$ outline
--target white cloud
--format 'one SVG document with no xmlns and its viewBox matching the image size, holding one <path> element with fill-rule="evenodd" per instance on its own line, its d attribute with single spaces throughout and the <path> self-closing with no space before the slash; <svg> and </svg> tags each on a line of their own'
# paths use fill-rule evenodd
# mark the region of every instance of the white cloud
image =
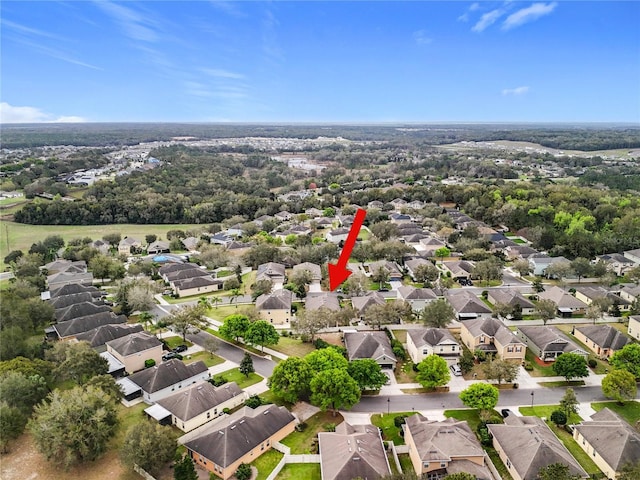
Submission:
<svg viewBox="0 0 640 480">
<path fill-rule="evenodd" d="M 508 30 L 517 27 L 529 22 L 536 20 L 541 17 L 552 13 L 557 6 L 557 2 L 552 2 L 547 4 L 543 3 L 535 3 L 528 7 L 519 10 L 508 16 L 502 24 L 502 30 Z"/>
<path fill-rule="evenodd" d="M 428 37 L 425 30 L 418 30 L 413 33 L 413 38 L 415 42 L 419 45 L 424 45 L 429 44 L 432 42 L 432 38 Z"/>
<path fill-rule="evenodd" d="M 148 17 L 120 4 L 107 1 L 96 1 L 95 4 L 112 18 L 115 22 L 119 24 L 126 36 L 134 40 L 149 42 L 153 42 L 158 41 L 159 37 L 154 28 L 153 23 Z"/>
<path fill-rule="evenodd" d="M 505 14 L 505 10 L 501 9 L 496 9 L 482 15 L 479 21 L 473 26 L 471 30 L 478 33 L 483 31 L 494 23 L 502 16 Z"/>
<path fill-rule="evenodd" d="M 469 13 L 477 10 L 480 9 L 480 4 L 476 2 L 472 4 L 468 7 L 468 8 L 463 14 L 458 17 L 458 21 L 466 22 L 469 21 Z"/>
<path fill-rule="evenodd" d="M 512 95 L 516 96 L 525 94 L 529 91 L 529 87 L 527 86 L 521 86 L 516 88 L 508 89 L 503 89 L 502 91 L 502 95 L 505 96 Z"/>
<path fill-rule="evenodd" d="M 245 75 L 238 73 L 222 69 L 204 68 L 200 70 L 210 76 L 219 78 L 238 79 L 244 79 Z"/>
<path fill-rule="evenodd" d="M 77 123 L 86 122 L 85 118 L 77 116 L 56 116 L 45 112 L 38 108 L 27 106 L 13 106 L 6 102 L 0 102 L 0 123 Z"/>
</svg>

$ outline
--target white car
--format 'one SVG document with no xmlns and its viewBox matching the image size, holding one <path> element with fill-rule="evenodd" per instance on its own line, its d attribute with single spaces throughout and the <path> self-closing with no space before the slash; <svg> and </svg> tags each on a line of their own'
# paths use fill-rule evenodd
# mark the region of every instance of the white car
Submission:
<svg viewBox="0 0 640 480">
<path fill-rule="evenodd" d="M 462 376 L 462 372 L 459 365 L 457 364 L 453 364 L 455 365 L 451 365 L 450 368 L 455 376 Z"/>
</svg>

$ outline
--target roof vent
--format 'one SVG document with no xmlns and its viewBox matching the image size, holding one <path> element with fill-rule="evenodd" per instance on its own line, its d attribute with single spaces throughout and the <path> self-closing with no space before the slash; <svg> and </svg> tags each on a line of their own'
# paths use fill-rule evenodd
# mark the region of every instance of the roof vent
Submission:
<svg viewBox="0 0 640 480">
<path fill-rule="evenodd" d="M 235 425 L 235 424 L 230 427 L 231 430 L 235 429 L 237 425 Z"/>
</svg>

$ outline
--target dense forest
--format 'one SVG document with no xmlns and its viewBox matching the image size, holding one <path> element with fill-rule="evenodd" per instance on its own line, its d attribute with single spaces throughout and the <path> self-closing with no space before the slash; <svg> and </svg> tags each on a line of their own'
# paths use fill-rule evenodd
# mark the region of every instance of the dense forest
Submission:
<svg viewBox="0 0 640 480">
<path fill-rule="evenodd" d="M 623 148 L 640 148 L 640 128 L 636 126 L 570 125 L 495 124 L 363 125 L 306 125 L 302 124 L 284 125 L 216 124 L 149 124 L 141 123 L 129 124 L 120 123 L 116 124 L 90 124 L 2 125 L 2 148 L 20 148 L 53 145 L 100 146 L 113 145 L 131 145 L 143 142 L 170 140 L 174 137 L 193 137 L 203 139 L 238 137 L 315 138 L 320 136 L 341 137 L 352 140 L 384 141 L 420 145 L 438 145 L 463 141 L 486 141 L 507 140 L 533 142 L 552 148 L 590 151 Z"/>
</svg>

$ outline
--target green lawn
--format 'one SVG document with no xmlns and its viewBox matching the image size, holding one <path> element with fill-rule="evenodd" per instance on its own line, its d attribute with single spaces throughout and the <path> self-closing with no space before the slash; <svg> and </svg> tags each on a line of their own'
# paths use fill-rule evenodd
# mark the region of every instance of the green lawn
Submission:
<svg viewBox="0 0 640 480">
<path fill-rule="evenodd" d="M 560 405 L 536 405 L 533 407 L 520 407 L 519 410 L 522 415 L 528 416 L 532 416 L 543 417 L 549 419 L 554 410 L 560 410 Z M 570 415 L 567 423 L 572 424 L 576 424 L 580 423 L 583 419 L 577 414 L 574 413 Z"/>
<path fill-rule="evenodd" d="M 593 461 L 589 455 L 583 450 L 573 438 L 573 436 L 563 428 L 557 427 L 551 422 L 546 422 L 554 433 L 561 441 L 569 451 L 585 470 L 590 475 L 603 473 L 601 471 Z"/>
<path fill-rule="evenodd" d="M 413 363 L 410 359 L 401 363 L 399 362 L 396 367 L 395 372 L 397 383 L 416 383 L 416 379 L 417 373 L 413 369 Z"/>
<path fill-rule="evenodd" d="M 199 352 L 189 356 L 190 358 L 185 357 L 183 361 L 186 365 L 197 361 L 203 361 L 207 367 L 211 367 L 225 362 L 224 359 L 216 355 L 212 355 L 207 352 Z"/>
<path fill-rule="evenodd" d="M 537 363 L 535 359 L 535 355 L 527 348 L 525 359 L 527 361 L 533 366 L 533 370 L 529 371 L 530 375 L 536 377 L 553 376 L 557 376 L 553 370 L 552 365 L 546 366 L 542 366 Z"/>
<path fill-rule="evenodd" d="M 227 342 L 240 347 L 241 348 L 264 358 L 265 354 L 259 350 L 250 346 L 244 344 L 240 342 L 236 342 L 235 340 L 231 340 L 222 336 L 218 331 L 211 328 L 207 328 L 206 331 L 212 335 L 221 339 Z M 281 360 L 275 356 L 272 360 L 275 362 L 279 362 Z M 270 346 L 271 349 L 274 346 Z"/>
<path fill-rule="evenodd" d="M 410 458 L 408 454 L 399 454 L 398 457 L 402 470 L 404 474 L 414 474 L 415 472 L 413 465 Z"/>
<path fill-rule="evenodd" d="M 269 348 L 285 354 L 291 356 L 303 357 L 310 352 L 315 350 L 314 344 L 310 343 L 305 343 L 298 339 L 290 337 L 283 337 L 281 336 L 277 345 L 270 346 Z"/>
<path fill-rule="evenodd" d="M 223 322 L 225 318 L 231 315 L 235 314 L 242 313 L 241 306 L 233 305 L 217 306 L 206 310 L 205 316 L 212 318 L 219 321 Z"/>
<path fill-rule="evenodd" d="M 10 249 L 27 251 L 34 242 L 40 241 L 50 235 L 61 235 L 65 241 L 77 238 L 89 237 L 95 240 L 100 239 L 107 233 L 120 233 L 122 237 L 133 237 L 144 242 L 146 234 L 154 234 L 166 240 L 166 232 L 175 229 L 185 230 L 196 229 L 203 229 L 203 225 L 192 224 L 164 224 L 160 225 L 136 224 L 95 225 L 83 226 L 51 225 L 30 225 L 4 221 L 3 234 L 0 239 L 0 258 L 4 258 L 9 252 L 7 245 L 7 235 Z"/>
<path fill-rule="evenodd" d="M 391 331 L 396 339 L 403 344 L 406 343 L 407 331 L 408 330 L 399 330 L 393 329 Z"/>
<path fill-rule="evenodd" d="M 317 448 L 313 445 L 317 438 L 317 433 L 324 431 L 328 431 L 327 424 L 339 425 L 343 420 L 342 416 L 338 414 L 334 417 L 331 411 L 317 413 L 305 421 L 307 427 L 303 432 L 294 431 L 281 441 L 284 445 L 290 446 L 292 454 L 313 454 L 317 453 Z"/>
<path fill-rule="evenodd" d="M 260 397 L 267 403 L 272 403 L 281 406 L 285 406 L 289 409 L 292 405 L 285 402 L 279 398 L 275 396 L 271 390 L 268 390 L 259 394 Z"/>
<path fill-rule="evenodd" d="M 255 373 L 252 373 L 247 377 L 239 371 L 239 368 L 235 368 L 219 373 L 213 377 L 222 377 L 226 378 L 228 382 L 235 382 L 238 384 L 239 388 L 243 389 L 254 384 L 258 383 L 263 380 L 263 377 Z"/>
<path fill-rule="evenodd" d="M 382 435 L 384 441 L 392 441 L 396 445 L 404 445 L 404 438 L 400 434 L 401 428 L 396 427 L 394 423 L 394 418 L 401 415 L 409 416 L 415 414 L 415 412 L 393 412 L 388 415 L 375 414 L 371 416 L 371 423 L 376 426 L 382 429 L 383 434 Z"/>
<path fill-rule="evenodd" d="M 306 464 L 286 464 L 277 476 L 278 480 L 298 480 L 302 479 L 307 480 L 321 480 L 321 471 L 319 463 L 310 463 Z"/>
<path fill-rule="evenodd" d="M 606 407 L 618 414 L 628 422 L 633 425 L 640 420 L 640 402 L 634 401 L 629 401 L 622 405 L 621 405 L 616 402 L 604 402 L 592 403 L 591 406 L 594 410 L 599 411 Z"/>
<path fill-rule="evenodd" d="M 120 403 L 118 403 L 117 408 L 119 423 L 117 430 L 111 441 L 110 446 L 112 449 L 119 450 L 123 443 L 127 431 L 131 426 L 146 420 L 144 411 L 149 406 L 142 402 L 131 407 L 126 407 Z"/>
<path fill-rule="evenodd" d="M 549 388 L 564 387 L 569 387 L 582 386 L 586 384 L 583 380 L 572 380 L 570 381 L 559 381 L 543 382 L 539 382 L 539 385 L 545 387 Z"/>
<path fill-rule="evenodd" d="M 284 455 L 281 453 L 273 449 L 270 449 L 252 462 L 252 465 L 257 468 L 258 474 L 255 480 L 266 480 L 266 479 L 280 461 Z"/>
<path fill-rule="evenodd" d="M 168 347 L 172 349 L 180 345 L 184 344 L 190 347 L 193 345 L 189 340 L 183 341 L 183 340 L 181 336 L 172 336 L 170 337 L 166 337 L 162 339 L 166 342 L 166 343 Z"/>
</svg>

